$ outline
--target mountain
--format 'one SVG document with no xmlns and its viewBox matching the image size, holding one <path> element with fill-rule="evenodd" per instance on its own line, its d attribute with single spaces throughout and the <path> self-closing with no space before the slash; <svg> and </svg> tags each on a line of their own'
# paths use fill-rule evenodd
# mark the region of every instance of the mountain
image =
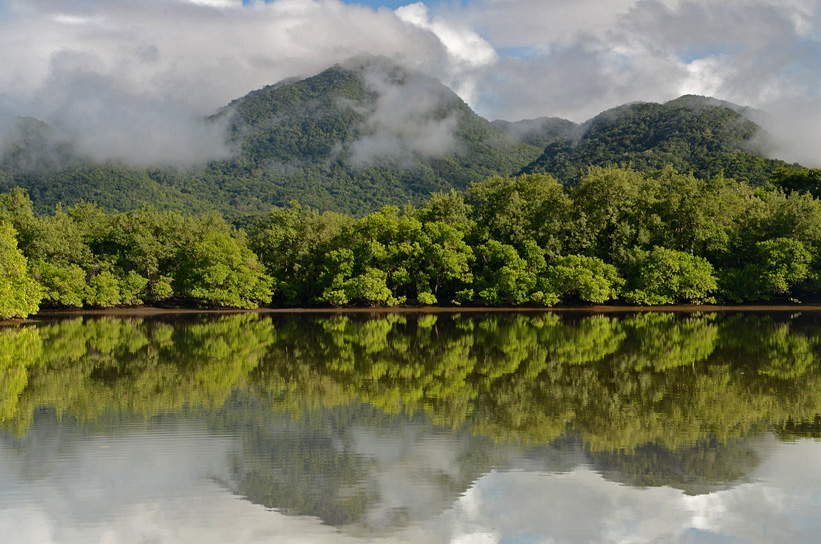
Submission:
<svg viewBox="0 0 821 544">
<path fill-rule="evenodd" d="M 529 119 L 513 122 L 502 120 L 494 120 L 492 124 L 503 130 L 513 138 L 520 140 L 530 145 L 543 149 L 549 144 L 564 139 L 573 139 L 579 134 L 583 126 L 568 120 L 556 117 L 542 117 L 535 119 Z"/>
<path fill-rule="evenodd" d="M 644 171 L 660 169 L 669 163 L 682 172 L 691 172 L 698 177 L 709 178 L 722 172 L 726 175 L 756 185 L 764 185 L 776 169 L 785 166 L 785 162 L 763 158 L 766 133 L 748 117 L 761 113 L 748 108 L 707 97 L 686 95 L 664 104 L 650 103 L 638 103 L 621 106 L 604 112 L 547 144 L 543 154 L 523 169 L 523 173 L 546 172 L 567 183 L 577 180 L 588 166 L 625 165 Z"/>
<path fill-rule="evenodd" d="M 31 160 L 31 156 L 56 157 L 52 151 L 39 152 L 50 145 L 48 125 L 38 126 L 39 136 L 20 135 L 7 149 L 17 150 L 0 157 L 0 191 L 20 184 L 29 190 L 38 209 L 51 210 L 56 202 L 72 203 L 84 198 L 110 209 L 126 209 L 146 203 L 195 211 L 217 209 L 230 216 L 260 212 L 293 200 L 321 209 L 362 214 L 388 204 L 419 203 L 433 191 L 465 188 L 472 182 L 497 174 L 512 175 L 540 155 L 543 146 L 535 147 L 513 137 L 473 112 L 455 93 L 435 79 L 380 57 L 362 56 L 303 79 L 293 78 L 252 92 L 220 109 L 208 120 L 226 127 L 226 137 L 232 153 L 230 158 L 183 169 L 163 167 L 135 168 L 113 163 L 101 163 L 66 152 L 57 161 Z"/>
<path fill-rule="evenodd" d="M 127 210 L 146 205 L 192 212 L 218 211 L 232 219 L 267 211 L 273 205 L 284 205 L 293 200 L 312 207 L 361 215 L 388 204 L 420 203 L 433 191 L 462 189 L 489 176 L 546 171 L 568 185 L 576 181 L 589 165 L 629 165 L 640 170 L 655 170 L 671 163 L 677 170 L 708 178 L 720 173 L 761 186 L 783 162 L 763 158 L 762 129 L 749 118 L 759 118 L 763 113 L 712 98 L 687 95 L 665 104 L 635 103 L 608 110 L 580 125 L 554 116 L 515 122 L 485 120 L 440 81 L 381 57 L 360 56 L 307 78 L 291 78 L 254 91 L 225 105 L 205 121 L 224 132 L 229 151 L 224 158 L 197 165 L 136 167 L 112 161 L 101 162 L 78 153 L 71 141 L 44 123 L 32 118 L 18 118 L 12 131 L 5 122 L 5 141 L 0 141 L 0 193 L 20 185 L 28 190 L 38 212 L 51 212 L 57 203 L 95 202 L 107 210 Z"/>
<path fill-rule="evenodd" d="M 128 210 L 137 208 L 146 203 L 162 208 L 200 212 L 217 209 L 213 202 L 182 191 L 171 182 L 180 179 L 179 172 L 170 168 L 136 168 L 112 161 L 100 162 L 79 154 L 71 143 L 46 123 L 32 118 L 24 117 L 13 121 L 4 141 L 0 141 L 0 194 L 17 187 L 26 188 L 38 213 L 52 213 L 57 203 L 74 204 L 80 201 L 95 202 L 107 210 Z"/>
<path fill-rule="evenodd" d="M 294 199 L 320 208 L 359 213 L 387 204 L 418 202 L 434 191 L 465 188 L 470 183 L 494 174 L 513 174 L 539 155 L 541 149 L 508 137 L 505 132 L 474 113 L 454 92 L 433 78 L 404 68 L 381 57 L 359 57 L 309 78 L 263 88 L 237 100 L 214 117 L 228 121 L 229 138 L 239 158 L 216 163 L 208 170 L 228 172 L 221 185 L 229 192 L 255 195 L 266 204 L 281 203 Z"/>
</svg>

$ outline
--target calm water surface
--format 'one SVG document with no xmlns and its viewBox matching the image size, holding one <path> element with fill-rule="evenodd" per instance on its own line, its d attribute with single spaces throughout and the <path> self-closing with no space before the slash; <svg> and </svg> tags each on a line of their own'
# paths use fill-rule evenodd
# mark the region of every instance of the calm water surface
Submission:
<svg viewBox="0 0 821 544">
<path fill-rule="evenodd" d="M 504 313 L 451 315 L 239 315 L 133 319 L 85 318 L 45 321 L 0 331 L 0 542 L 20 544 L 75 543 L 370 542 L 390 543 L 705 542 L 819 542 L 821 534 L 821 314 L 633 314 L 597 316 Z"/>
</svg>

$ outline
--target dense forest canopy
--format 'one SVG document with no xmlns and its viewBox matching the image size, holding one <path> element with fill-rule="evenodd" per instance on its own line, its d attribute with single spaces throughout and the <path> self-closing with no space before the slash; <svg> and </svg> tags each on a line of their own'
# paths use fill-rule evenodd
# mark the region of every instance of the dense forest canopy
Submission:
<svg viewBox="0 0 821 544">
<path fill-rule="evenodd" d="M 361 218 L 299 206 L 276 208 L 238 229 L 215 213 L 189 215 L 147 207 L 129 212 L 106 212 L 91 203 L 56 209 L 53 215 L 37 216 L 25 191 L 17 189 L 0 196 L 0 221 L 6 241 L 1 249 L 8 271 L 3 281 L 27 287 L 6 289 L 1 307 L 6 318 L 35 312 L 38 302 L 51 307 L 109 307 L 154 304 L 249 308 L 270 304 L 278 306 L 419 305 L 552 306 L 557 304 L 622 302 L 645 305 L 692 303 L 817 300 L 820 288 L 821 202 L 812 195 L 813 188 L 757 188 L 721 176 L 705 181 L 667 168 L 647 174 L 630 169 L 591 167 L 575 186 L 566 187 L 545 173 L 493 178 L 471 184 L 465 192 L 436 192 L 420 206 L 388 206 Z M 814 171 L 781 171 L 784 179 L 812 178 Z"/>
<path fill-rule="evenodd" d="M 146 204 L 162 209 L 192 212 L 217 210 L 233 219 L 244 214 L 268 211 L 271 205 L 285 205 L 293 199 L 318 208 L 362 215 L 387 204 L 421 203 L 433 190 L 464 189 L 471 182 L 492 175 L 511 175 L 536 158 L 542 150 L 516 138 L 474 113 L 458 96 L 437 80 L 381 57 L 359 57 L 305 79 L 289 80 L 258 90 L 238 99 L 208 118 L 213 127 L 225 130 L 225 156 L 203 164 L 138 166 L 95 161 L 74 152 L 69 141 L 63 141 L 46 124 L 30 119 L 21 120 L 16 136 L 4 147 L 0 141 L 0 192 L 19 186 L 28 189 L 37 211 L 48 212 L 58 203 L 96 202 L 106 210 L 129 211 Z"/>
</svg>

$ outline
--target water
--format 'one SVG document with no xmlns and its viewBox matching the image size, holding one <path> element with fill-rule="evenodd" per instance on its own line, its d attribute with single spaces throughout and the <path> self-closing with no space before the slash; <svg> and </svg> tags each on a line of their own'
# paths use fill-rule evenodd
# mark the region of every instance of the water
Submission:
<svg viewBox="0 0 821 544">
<path fill-rule="evenodd" d="M 695 542 L 818 542 L 821 527 L 821 314 L 631 314 L 598 316 L 505 313 L 377 316 L 252 314 L 121 319 L 92 317 L 46 321 L 0 331 L 0 543 L 65 543 L 381 542 L 390 543 Z"/>
</svg>

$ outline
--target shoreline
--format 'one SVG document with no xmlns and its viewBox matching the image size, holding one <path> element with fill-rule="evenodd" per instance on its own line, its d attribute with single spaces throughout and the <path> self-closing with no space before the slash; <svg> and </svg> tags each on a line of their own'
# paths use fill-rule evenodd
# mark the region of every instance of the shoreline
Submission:
<svg viewBox="0 0 821 544">
<path fill-rule="evenodd" d="M 433 306 L 411 307 L 302 308 L 212 309 L 184 308 L 167 308 L 146 306 L 125 308 L 44 310 L 25 319 L 0 321 L 0 324 L 18 323 L 54 317 L 83 316 L 145 316 L 254 313 L 261 314 L 443 314 L 470 313 L 574 313 L 599 314 L 622 313 L 712 313 L 735 312 L 821 312 L 821 304 L 790 304 L 712 305 L 619 306 L 601 305 L 553 307 L 441 307 Z"/>
</svg>

